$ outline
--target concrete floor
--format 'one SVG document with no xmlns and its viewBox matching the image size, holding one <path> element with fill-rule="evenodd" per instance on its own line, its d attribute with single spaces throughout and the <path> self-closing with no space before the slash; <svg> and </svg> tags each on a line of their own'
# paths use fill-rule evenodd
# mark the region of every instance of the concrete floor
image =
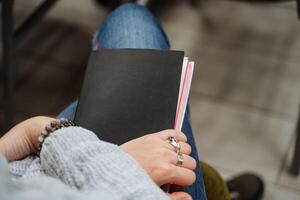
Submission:
<svg viewBox="0 0 300 200">
<path fill-rule="evenodd" d="M 266 200 L 300 199 L 300 177 L 296 178 L 289 175 L 287 171 L 290 164 L 295 139 L 294 134 L 295 123 L 298 112 L 300 80 L 300 59 L 298 55 L 300 47 L 300 24 L 297 20 L 294 3 L 253 5 L 243 3 L 226 1 L 212 1 L 200 9 L 193 9 L 183 2 L 172 6 L 167 6 L 159 11 L 155 12 L 170 39 L 173 49 L 184 50 L 189 57 L 197 62 L 190 99 L 193 125 L 201 159 L 211 164 L 218 169 L 225 178 L 246 171 L 258 173 L 264 178 L 267 184 Z M 89 42 L 91 35 L 102 22 L 108 11 L 103 8 L 95 6 L 94 1 L 64 0 L 58 3 L 41 25 L 37 26 L 35 31 L 29 34 L 24 41 L 17 49 L 19 78 L 16 91 L 17 99 L 17 117 L 19 121 L 34 115 L 55 115 L 64 107 L 78 96 L 83 73 L 89 54 Z M 38 0 L 17 1 L 16 12 L 22 17 Z"/>
</svg>

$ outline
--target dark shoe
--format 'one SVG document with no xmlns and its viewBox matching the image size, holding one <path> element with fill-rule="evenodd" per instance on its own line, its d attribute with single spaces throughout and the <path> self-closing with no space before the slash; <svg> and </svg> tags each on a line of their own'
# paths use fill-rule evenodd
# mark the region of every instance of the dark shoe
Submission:
<svg viewBox="0 0 300 200">
<path fill-rule="evenodd" d="M 135 0 L 94 0 L 98 3 L 104 6 L 110 8 L 108 9 L 113 9 L 124 3 L 135 2 L 137 1 Z"/>
<path fill-rule="evenodd" d="M 230 180 L 226 181 L 229 190 L 232 196 L 232 200 L 261 200 L 263 196 L 264 190 L 264 184 L 263 180 L 259 177 L 253 174 L 242 174 L 240 175 L 235 177 Z"/>
</svg>

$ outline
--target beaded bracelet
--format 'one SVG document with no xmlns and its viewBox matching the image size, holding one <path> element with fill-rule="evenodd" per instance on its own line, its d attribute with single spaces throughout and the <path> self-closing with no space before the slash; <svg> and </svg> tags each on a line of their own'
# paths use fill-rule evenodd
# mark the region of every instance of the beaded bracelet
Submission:
<svg viewBox="0 0 300 200">
<path fill-rule="evenodd" d="M 40 136 L 38 138 L 38 154 L 37 152 L 38 156 L 40 152 L 43 144 L 45 140 L 50 134 L 59 129 L 65 127 L 75 126 L 75 123 L 73 121 L 63 118 L 59 119 L 56 119 L 50 122 L 50 124 L 46 126 L 44 130 L 42 131 Z"/>
</svg>

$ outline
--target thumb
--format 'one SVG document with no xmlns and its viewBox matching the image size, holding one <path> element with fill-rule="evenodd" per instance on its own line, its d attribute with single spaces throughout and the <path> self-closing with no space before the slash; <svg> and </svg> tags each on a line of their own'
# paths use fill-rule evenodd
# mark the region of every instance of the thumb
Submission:
<svg viewBox="0 0 300 200">
<path fill-rule="evenodd" d="M 192 200 L 192 198 L 188 193 L 180 191 L 181 192 L 174 192 L 170 194 L 168 192 L 167 194 L 170 198 L 172 200 Z"/>
</svg>

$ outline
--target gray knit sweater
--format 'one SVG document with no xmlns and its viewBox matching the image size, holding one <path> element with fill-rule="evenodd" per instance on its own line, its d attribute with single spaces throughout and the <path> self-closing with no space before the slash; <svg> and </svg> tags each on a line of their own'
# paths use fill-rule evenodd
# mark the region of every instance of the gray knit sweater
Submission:
<svg viewBox="0 0 300 200">
<path fill-rule="evenodd" d="M 130 156 L 121 150 L 118 146 L 99 140 L 94 133 L 85 129 L 78 127 L 69 127 L 58 130 L 47 137 L 43 145 L 40 157 L 30 156 L 22 160 L 9 163 L 0 155 L 0 199 L 3 200 L 64 200 L 69 199 L 76 200 L 80 199 L 89 200 L 117 200 L 121 199 L 136 200 L 164 200 L 168 198 L 154 182 L 150 178 L 138 163 Z"/>
</svg>

